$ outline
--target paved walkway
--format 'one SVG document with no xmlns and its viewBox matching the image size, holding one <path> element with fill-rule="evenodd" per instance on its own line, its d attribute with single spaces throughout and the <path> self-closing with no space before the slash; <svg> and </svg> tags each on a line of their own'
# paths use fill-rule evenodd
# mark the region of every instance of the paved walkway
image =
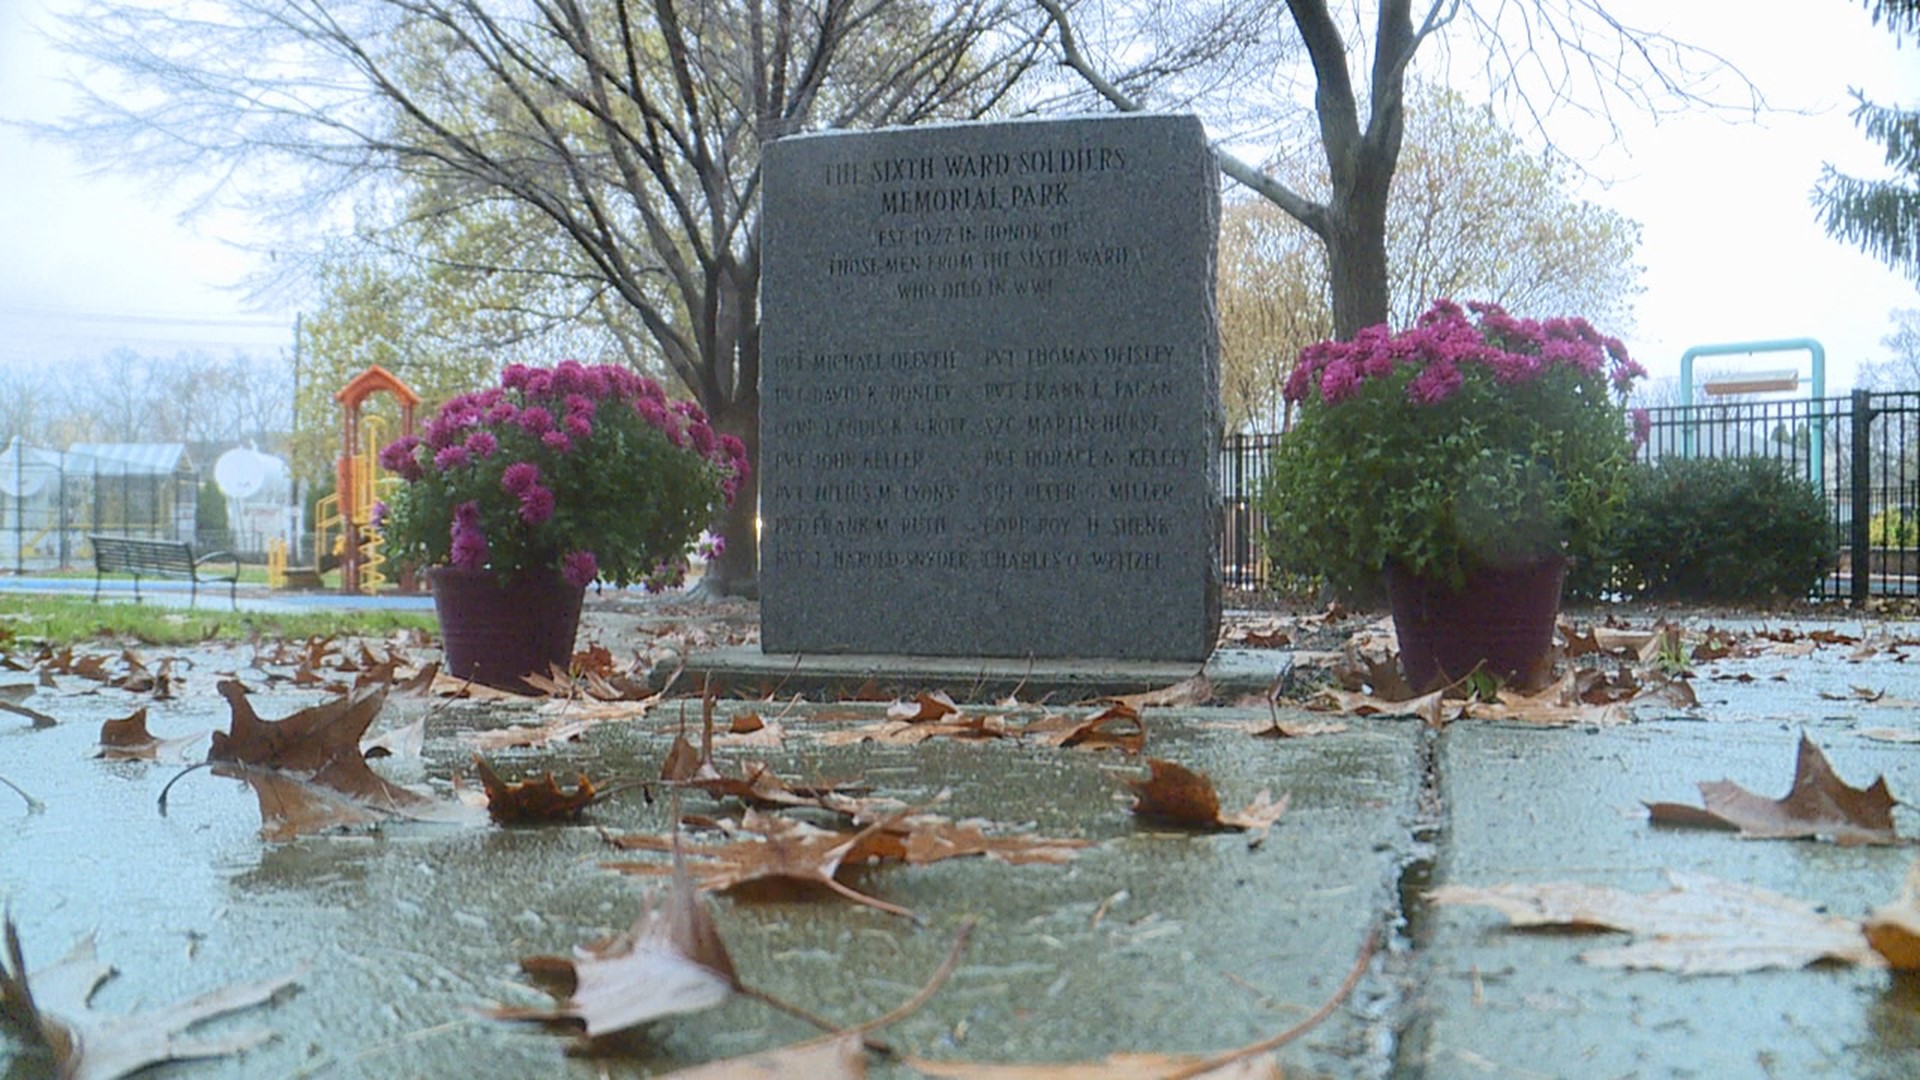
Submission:
<svg viewBox="0 0 1920 1080">
<path fill-rule="evenodd" d="M 1625 935 L 1513 931 L 1491 910 L 1429 904 L 1433 886 L 1570 881 L 1653 892 L 1678 870 L 1769 889 L 1852 919 L 1894 899 L 1914 850 L 1771 841 L 1650 826 L 1642 801 L 1697 801 L 1696 782 L 1729 778 L 1765 796 L 1785 793 L 1802 731 L 1822 747 L 1842 778 L 1860 787 L 1883 773 L 1896 797 L 1920 799 L 1920 757 L 1880 729 L 1920 734 L 1920 675 L 1894 646 L 1866 656 L 1835 645 L 1698 665 L 1698 707 L 1644 706 L 1635 725 L 1552 729 L 1465 720 L 1435 732 L 1415 720 L 1220 706 L 1147 708 L 1147 753 L 1207 772 L 1229 811 L 1268 790 L 1291 805 L 1258 847 L 1238 832 L 1191 833 L 1132 818 L 1123 781 L 1141 773 L 1134 760 L 1006 738 L 857 741 L 885 721 L 885 704 L 776 699 L 722 702 L 719 723 L 749 712 L 779 727 L 779 738 L 722 739 L 715 758 L 728 770 L 759 760 L 792 781 L 860 777 L 878 793 L 992 823 L 989 829 L 1092 841 L 1070 864 L 1009 866 L 976 858 L 852 873 L 848 884 L 918 914 L 917 923 L 833 898 L 724 897 L 715 903 L 721 932 L 745 981 L 845 1022 L 882 1014 L 912 994 L 966 918 L 981 920 L 962 966 L 923 1010 L 885 1032 L 897 1047 L 928 1058 L 981 1061 L 1093 1061 L 1113 1052 L 1197 1053 L 1249 1044 L 1298 1022 L 1335 990 L 1374 927 L 1388 931 L 1354 994 L 1325 1022 L 1279 1053 L 1288 1077 L 1920 1077 L 1920 983 L 1882 971 L 1842 966 L 1712 977 L 1594 967 L 1580 957 Z M 153 801 L 178 768 L 92 760 L 97 722 L 148 704 L 153 732 L 171 737 L 228 725 L 212 672 L 237 670 L 269 719 L 315 699 L 226 652 L 194 657 L 169 700 L 154 702 L 65 675 L 26 702 L 63 722 L 36 732 L 0 713 L 0 771 L 47 804 L 33 815 L 0 789 L 0 887 L 36 967 L 91 930 L 121 975 L 96 1005 L 116 1012 L 311 962 L 296 997 L 243 1019 L 279 1030 L 279 1040 L 194 1076 L 473 1076 L 598 1076 L 602 1065 L 565 1057 L 555 1037 L 476 1016 L 492 1001 L 536 1002 L 514 964 L 627 927 L 650 880 L 608 872 L 605 833 L 662 831 L 669 801 L 630 792 L 593 807 L 584 826 L 510 830 L 401 823 L 374 834 L 263 844 L 246 787 L 198 773 L 175 786 L 164 818 Z M 489 752 L 508 776 L 650 777 L 678 731 L 699 729 L 699 703 L 679 699 L 545 746 Z M 425 759 L 383 766 L 398 780 L 442 792 L 468 767 L 475 731 L 601 716 L 563 703 L 468 703 L 394 698 L 376 729 L 427 717 Z M 660 1023 L 612 1073 L 638 1076 L 802 1040 L 807 1027 L 750 1001 Z M 1017 727 L 1048 713 L 1091 714 L 1057 702 L 1048 706 L 962 705 Z M 1346 723 L 1342 732 L 1278 738 L 1252 734 L 1274 724 Z M 1832 629 L 1920 640 L 1920 629 L 1841 622 Z M 737 808 L 693 794 L 686 811 L 721 816 Z M 1904 805 L 1895 812 L 1902 834 L 1920 833 L 1920 819 Z M 875 1061 L 875 1076 L 914 1076 L 904 1065 Z"/>
</svg>

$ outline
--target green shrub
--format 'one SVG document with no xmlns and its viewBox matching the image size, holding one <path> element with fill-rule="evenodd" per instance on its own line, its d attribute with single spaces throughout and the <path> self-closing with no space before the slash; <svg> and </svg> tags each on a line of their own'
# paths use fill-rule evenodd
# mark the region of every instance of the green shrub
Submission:
<svg viewBox="0 0 1920 1080">
<path fill-rule="evenodd" d="M 1897 548 L 1909 548 L 1920 546 L 1920 519 L 1899 509 L 1888 509 L 1873 515 L 1869 523 L 1869 541 L 1872 547 Z"/>
<path fill-rule="evenodd" d="M 1670 459 L 1634 468 L 1626 507 L 1612 539 L 1614 584 L 1630 597 L 1725 602 L 1761 602 L 1805 598 L 1832 563 L 1832 540 L 1824 503 L 1817 489 L 1776 460 L 1764 458 Z"/>
</svg>

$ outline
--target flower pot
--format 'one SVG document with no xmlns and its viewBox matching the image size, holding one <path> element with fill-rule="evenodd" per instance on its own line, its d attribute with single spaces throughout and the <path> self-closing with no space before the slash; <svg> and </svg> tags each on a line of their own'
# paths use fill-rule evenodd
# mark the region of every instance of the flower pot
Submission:
<svg viewBox="0 0 1920 1080">
<path fill-rule="evenodd" d="M 1466 676 L 1477 667 L 1505 681 L 1525 681 L 1545 662 L 1551 648 L 1567 564 L 1565 558 L 1555 558 L 1507 567 L 1485 567 L 1469 575 L 1464 588 L 1456 592 L 1448 583 L 1414 575 L 1395 565 L 1387 566 L 1386 581 L 1403 670 L 1414 689 L 1423 693 Z"/>
<path fill-rule="evenodd" d="M 568 584 L 556 568 L 520 571 L 503 583 L 493 571 L 436 567 L 428 572 L 440 627 L 446 672 L 452 676 L 519 693 L 535 693 L 523 676 L 548 673 L 552 664 L 564 668 L 570 663 L 585 587 Z"/>
</svg>

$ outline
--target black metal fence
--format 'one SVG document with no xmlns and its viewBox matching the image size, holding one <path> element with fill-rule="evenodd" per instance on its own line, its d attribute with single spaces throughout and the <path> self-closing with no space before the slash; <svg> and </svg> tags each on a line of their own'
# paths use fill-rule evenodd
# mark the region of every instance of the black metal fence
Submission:
<svg viewBox="0 0 1920 1080">
<path fill-rule="evenodd" d="M 1784 462 L 1818 489 L 1827 504 L 1836 569 L 1817 586 L 1815 597 L 1863 604 L 1872 595 L 1920 595 L 1920 391 L 1858 391 L 1844 397 L 1778 402 L 1721 402 L 1650 409 L 1642 458 L 1764 456 Z M 1270 452 L 1282 436 L 1272 433 L 1232 434 L 1223 441 L 1220 473 L 1225 514 L 1221 555 L 1224 580 L 1229 588 L 1261 589 L 1272 585 L 1260 540 L 1265 528 L 1257 500 Z"/>
<path fill-rule="evenodd" d="M 1276 433 L 1233 433 L 1222 441 L 1220 469 L 1224 518 L 1221 540 L 1221 554 L 1224 586 L 1231 589 L 1264 590 L 1270 583 L 1269 564 L 1263 547 L 1264 517 L 1256 500 L 1263 485 L 1270 456 L 1282 436 Z"/>
<path fill-rule="evenodd" d="M 81 566 L 92 559 L 87 534 L 97 532 L 171 539 L 193 538 L 197 500 L 197 476 L 190 471 L 154 472 L 135 464 L 96 458 L 75 459 L 13 444 L 0 458 L 0 571 L 22 572 Z"/>
</svg>

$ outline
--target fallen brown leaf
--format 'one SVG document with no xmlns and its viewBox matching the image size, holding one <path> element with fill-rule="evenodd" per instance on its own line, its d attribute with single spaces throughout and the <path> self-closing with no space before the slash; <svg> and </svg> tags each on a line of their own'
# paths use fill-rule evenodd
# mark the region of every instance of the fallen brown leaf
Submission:
<svg viewBox="0 0 1920 1080">
<path fill-rule="evenodd" d="M 27 1043 L 49 1051 L 61 1080 L 112 1080 L 163 1062 L 229 1056 L 270 1040 L 274 1033 L 258 1029 L 239 1030 L 219 1039 L 193 1040 L 184 1033 L 203 1021 L 265 1003 L 295 982 L 305 970 L 270 979 L 223 987 L 157 1010 L 123 1016 L 92 1011 L 89 1000 L 114 970 L 97 962 L 92 936 L 80 940 L 59 963 L 28 973 L 17 928 L 10 917 L 4 919 L 5 957 L 0 959 L 0 1022 L 18 1033 Z"/>
<path fill-rule="evenodd" d="M 422 715 L 410 723 L 363 742 L 361 746 L 362 755 L 368 759 L 388 757 L 404 760 L 418 760 L 424 752 L 426 714 Z"/>
<path fill-rule="evenodd" d="M 889 705 L 886 715 L 889 720 L 917 723 L 936 721 L 960 713 L 959 708 L 944 691 L 927 692 L 923 691 L 913 701 L 898 701 Z"/>
<path fill-rule="evenodd" d="M 575 948 L 570 956 L 533 955 L 520 961 L 523 971 L 551 988 L 562 1004 L 550 1009 L 502 1007 L 491 1012 L 498 1019 L 577 1023 L 588 1040 L 666 1016 L 703 1010 L 723 1003 L 739 988 L 739 979 L 704 898 L 690 885 L 684 866 L 676 860 L 672 880 L 658 911 L 649 903 L 628 932 Z"/>
<path fill-rule="evenodd" d="M 1900 894 L 1894 902 L 1875 909 L 1863 923 L 1862 929 L 1871 947 L 1894 969 L 1905 971 L 1920 970 L 1920 861 L 1916 861 L 1909 869 Z"/>
<path fill-rule="evenodd" d="M 177 761 L 183 757 L 185 749 L 206 735 L 205 731 L 186 736 L 163 740 L 151 735 L 146 726 L 147 710 L 142 706 L 127 717 L 104 722 L 101 729 L 97 757 L 109 760 L 132 760 Z"/>
<path fill-rule="evenodd" d="M 1106 709 L 1081 721 L 1065 715 L 1046 716 L 1020 730 L 1021 737 L 1034 739 L 1046 745 L 1087 750 L 1116 749 L 1128 754 L 1139 754 L 1145 748 L 1146 730 L 1141 714 L 1131 705 L 1116 701 Z"/>
<path fill-rule="evenodd" d="M 719 845 L 688 845 L 683 849 L 688 858 L 704 861 L 694 870 L 701 888 L 723 893 L 758 882 L 821 887 L 854 902 L 886 912 L 911 918 L 911 911 L 859 892 L 836 880 L 843 867 L 856 865 L 865 854 L 855 855 L 863 844 L 913 813 L 911 807 L 874 822 L 853 833 L 823 829 L 804 822 L 748 809 L 738 829 L 754 839 L 738 839 Z M 639 833 L 607 838 L 617 848 L 661 850 L 662 838 Z M 661 869 L 653 863 L 605 863 L 604 867 L 626 873 L 657 874 Z"/>
<path fill-rule="evenodd" d="M 1205 673 L 1201 671 L 1183 681 L 1154 690 L 1128 695 L 1116 695 L 1108 700 L 1139 710 L 1151 707 L 1186 707 L 1202 705 L 1212 700 L 1215 693 L 1214 688 Z"/>
<path fill-rule="evenodd" d="M 1285 795 L 1275 802 L 1266 791 L 1260 792 L 1252 803 L 1237 813 L 1221 814 L 1218 796 L 1211 781 L 1205 774 L 1167 760 L 1150 758 L 1145 760 L 1151 772 L 1147 778 L 1126 781 L 1136 797 L 1131 811 L 1137 816 L 1189 828 L 1242 830 L 1249 832 L 1249 847 L 1262 843 L 1269 829 L 1285 811 L 1290 799 Z"/>
<path fill-rule="evenodd" d="M 563 792 L 550 771 L 542 779 L 511 783 L 502 780 L 484 759 L 477 754 L 471 759 L 486 791 L 488 814 L 495 823 L 503 825 L 524 825 L 576 819 L 597 797 L 595 786 L 584 774 L 579 775 L 573 793 Z"/>
<path fill-rule="evenodd" d="M 1793 784 L 1787 796 L 1773 801 L 1754 794 L 1729 780 L 1698 783 L 1705 807 L 1662 802 L 1646 804 L 1652 821 L 1662 824 L 1737 830 L 1747 837 L 1777 839 L 1829 838 L 1842 845 L 1898 843 L 1891 811 L 1895 803 L 1882 776 L 1865 790 L 1852 788 L 1839 778 L 1817 746 L 1803 733 L 1798 749 Z"/>
<path fill-rule="evenodd" d="M 1824 960 L 1871 966 L 1879 963 L 1858 923 L 1822 914 L 1812 905 L 1771 892 L 1702 875 L 1669 870 L 1670 890 L 1642 895 L 1611 887 L 1575 883 L 1505 884 L 1486 887 L 1444 886 L 1426 894 L 1436 904 L 1487 906 L 1502 912 L 1515 926 L 1618 930 L 1632 934 L 1637 939 L 1625 946 L 1591 950 L 1581 955 L 1583 961 L 1597 966 L 1663 970 L 1683 974 L 1734 974 L 1770 968 L 1799 968 Z"/>
<path fill-rule="evenodd" d="M 427 818 L 442 816 L 454 808 L 381 778 L 369 768 L 359 749 L 359 740 L 383 705 L 387 689 L 383 685 L 301 710 L 277 722 L 262 721 L 255 713 L 244 689 L 236 680 L 222 680 L 217 687 L 229 703 L 232 719 L 229 732 L 214 731 L 208 757 L 217 775 L 237 777 L 252 785 L 260 806 L 264 837 L 274 841 L 338 827 L 373 824 L 391 817 Z"/>
</svg>

